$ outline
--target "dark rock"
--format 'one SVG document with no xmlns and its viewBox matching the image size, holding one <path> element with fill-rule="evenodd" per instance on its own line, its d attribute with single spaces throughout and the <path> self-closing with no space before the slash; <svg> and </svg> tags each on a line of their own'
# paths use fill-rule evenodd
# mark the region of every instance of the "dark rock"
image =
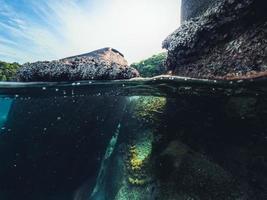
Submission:
<svg viewBox="0 0 267 200">
<path fill-rule="evenodd" d="M 28 63 L 24 64 L 17 74 L 17 80 L 20 81 L 64 81 L 93 80 L 105 80 L 128 79 L 140 76 L 137 70 L 133 68 L 128 66 L 127 62 L 122 54 L 118 51 L 114 49 L 110 48 L 104 48 L 89 53 L 76 56 L 53 61 L 50 62 L 46 61 L 42 62 Z"/>
<path fill-rule="evenodd" d="M 203 97 L 182 97 L 168 101 L 164 120 L 160 122 L 161 126 L 155 134 L 162 135 L 161 139 L 154 142 L 153 149 L 153 154 L 156 162 L 155 171 L 162 184 L 163 189 L 170 198 L 158 198 L 161 199 L 194 199 L 205 200 L 210 199 L 223 200 L 228 199 L 257 200 L 266 199 L 267 193 L 267 164 L 265 160 L 267 154 L 266 125 L 265 120 L 267 115 L 266 110 L 266 98 L 250 98 L 213 96 L 211 98 Z M 191 196 L 191 198 L 172 198 L 174 192 Z"/>
<path fill-rule="evenodd" d="M 265 11 L 267 7 L 267 3 L 256 0 L 225 0 L 218 2 L 209 3 L 203 0 L 201 4 L 197 8 L 197 4 L 192 1 L 187 5 L 188 1 L 183 2 L 188 6 L 192 5 L 194 9 L 191 14 L 184 14 L 184 18 L 187 19 L 182 25 L 163 42 L 163 47 L 168 50 L 168 57 L 166 62 L 168 70 L 172 71 L 175 75 L 203 78 L 216 78 L 220 79 L 224 78 L 231 79 L 237 78 L 238 79 L 262 76 L 266 74 L 267 59 L 266 54 L 267 41 L 266 37 L 267 27 L 267 15 Z M 203 13 L 203 7 L 208 9 Z M 186 6 L 182 8 L 186 9 Z"/>
<path fill-rule="evenodd" d="M 182 0 L 182 21 L 184 21 L 194 17 L 197 17 L 203 14 L 209 7 L 215 3 L 219 2 L 221 0 Z"/>
<path fill-rule="evenodd" d="M 198 197 L 195 199 L 217 199 L 215 200 L 224 199 L 238 199 L 238 197 L 242 195 L 238 186 L 238 185 L 230 174 L 217 164 L 208 160 L 206 157 L 191 150 L 188 146 L 184 144 L 179 141 L 171 141 L 166 148 L 161 154 L 157 156 L 156 161 L 159 164 L 156 168 L 156 172 L 158 177 L 162 183 L 162 189 L 168 191 L 169 194 L 171 190 L 175 191 L 179 194 L 194 197 Z M 178 198 L 181 199 L 189 199 L 187 198 Z M 161 199 L 167 199 L 165 197 Z"/>
</svg>

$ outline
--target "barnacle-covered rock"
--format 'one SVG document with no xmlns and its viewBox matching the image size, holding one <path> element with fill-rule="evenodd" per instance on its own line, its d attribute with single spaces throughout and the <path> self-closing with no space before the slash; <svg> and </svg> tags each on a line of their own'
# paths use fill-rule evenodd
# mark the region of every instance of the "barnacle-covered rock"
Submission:
<svg viewBox="0 0 267 200">
<path fill-rule="evenodd" d="M 163 43 L 163 47 L 168 50 L 168 57 L 166 62 L 168 70 L 179 76 L 184 76 L 200 78 L 231 79 L 241 79 L 262 76 L 267 74 L 267 56 L 267 41 L 266 37 L 267 29 L 267 15 L 266 13 L 267 3 L 263 1 L 251 0 L 231 0 L 213 1 L 203 0 L 199 1 L 185 0 L 183 10 L 185 22 L 176 31 L 167 37 Z M 198 3 L 200 7 L 195 7 Z M 187 10 L 192 8 L 191 12 Z"/>
<path fill-rule="evenodd" d="M 20 69 L 17 74 L 17 81 L 63 81 L 94 80 L 105 80 L 128 79 L 140 76 L 137 70 L 133 68 L 128 66 L 127 62 L 122 54 L 118 51 L 114 49 L 110 48 L 104 48 L 89 53 L 76 56 L 53 61 L 49 62 L 49 61 L 31 63 L 27 63 L 23 65 Z"/>
</svg>

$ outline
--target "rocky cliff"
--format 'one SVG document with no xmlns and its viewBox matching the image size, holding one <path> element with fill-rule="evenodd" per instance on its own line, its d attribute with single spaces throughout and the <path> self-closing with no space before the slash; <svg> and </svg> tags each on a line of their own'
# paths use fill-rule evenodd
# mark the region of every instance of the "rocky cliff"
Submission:
<svg viewBox="0 0 267 200">
<path fill-rule="evenodd" d="M 216 3 L 220 1 L 221 0 L 182 0 L 182 13 L 181 15 L 182 21 L 185 21 L 189 19 L 194 17 L 198 17 L 204 13 L 207 9 Z"/>
<path fill-rule="evenodd" d="M 183 0 L 183 17 L 186 21 L 173 33 L 167 37 L 163 43 L 163 47 L 168 50 L 168 56 L 166 64 L 168 69 L 175 75 L 203 78 L 224 79 L 236 79 L 253 78 L 267 75 L 267 33 L 267 12 L 266 14 L 267 2 L 256 0 L 230 0 L 214 1 L 202 0 L 198 1 L 190 0 Z"/>
</svg>

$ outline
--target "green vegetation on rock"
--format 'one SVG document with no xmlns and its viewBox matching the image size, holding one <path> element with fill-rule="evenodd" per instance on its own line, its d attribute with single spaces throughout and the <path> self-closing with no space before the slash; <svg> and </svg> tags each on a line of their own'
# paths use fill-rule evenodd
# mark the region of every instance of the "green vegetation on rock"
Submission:
<svg viewBox="0 0 267 200">
<path fill-rule="evenodd" d="M 164 64 L 165 61 L 167 57 L 167 53 L 163 52 L 153 56 L 145 60 L 143 60 L 137 63 L 134 63 L 130 66 L 137 69 L 142 77 L 151 77 L 163 74 L 167 71 L 166 70 Z"/>
<path fill-rule="evenodd" d="M 1 61 L 0 62 L 0 81 L 9 81 L 13 80 L 14 77 L 17 71 L 20 66 L 18 63 L 9 63 Z"/>
<path fill-rule="evenodd" d="M 162 97 L 140 97 L 137 99 L 135 99 L 135 106 L 133 112 L 133 117 L 139 119 L 137 120 L 155 123 L 157 120 L 158 122 L 158 115 L 163 114 L 163 112 L 165 108 L 167 102 L 166 98 Z"/>
</svg>

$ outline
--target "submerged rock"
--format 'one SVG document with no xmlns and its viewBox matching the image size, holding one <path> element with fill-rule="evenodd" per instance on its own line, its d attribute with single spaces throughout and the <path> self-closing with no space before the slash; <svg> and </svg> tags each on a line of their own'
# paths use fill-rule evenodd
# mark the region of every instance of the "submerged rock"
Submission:
<svg viewBox="0 0 267 200">
<path fill-rule="evenodd" d="M 267 7 L 267 3 L 255 0 L 225 0 L 212 2 L 203 0 L 198 2 L 190 1 L 184 1 L 183 13 L 183 18 L 187 20 L 176 31 L 166 38 L 162 46 L 168 50 L 168 57 L 166 62 L 168 70 L 172 71 L 176 75 L 200 78 L 237 79 L 262 76 L 267 74 L 267 40 L 266 36 L 267 30 L 267 15 L 265 11 Z M 190 6 L 193 8 L 191 12 L 187 12 Z M 188 4 L 185 2 L 192 2 Z"/>
<path fill-rule="evenodd" d="M 23 65 L 17 74 L 17 81 L 65 81 L 73 80 L 71 81 L 86 80 L 105 80 L 128 79 L 140 76 L 137 70 L 133 68 L 128 66 L 127 62 L 122 54 L 118 51 L 114 49 L 110 48 L 104 48 L 89 53 L 57 60 L 51 62 L 47 61 L 31 63 L 27 63 Z"/>
</svg>

